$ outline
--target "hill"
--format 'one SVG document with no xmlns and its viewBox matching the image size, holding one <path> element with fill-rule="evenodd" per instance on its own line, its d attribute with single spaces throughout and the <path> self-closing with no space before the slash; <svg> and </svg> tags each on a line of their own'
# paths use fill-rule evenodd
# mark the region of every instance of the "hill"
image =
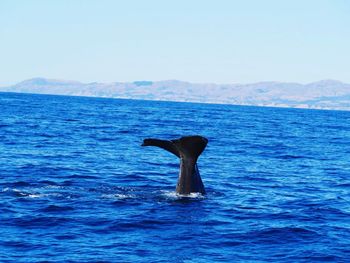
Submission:
<svg viewBox="0 0 350 263">
<path fill-rule="evenodd" d="M 243 105 L 287 107 L 302 108 L 325 109 L 350 110 L 350 84 L 343 83 L 339 81 L 331 80 L 324 80 L 307 84 L 275 82 L 261 82 L 249 84 L 202 84 L 185 82 L 176 80 L 158 81 L 146 81 L 103 83 L 83 83 L 75 81 L 65 81 L 40 78 L 26 80 L 12 86 L 0 88 L 0 91 L 29 93 L 67 95 L 118 98 L 191 102 L 214 103 L 219 103 Z"/>
</svg>

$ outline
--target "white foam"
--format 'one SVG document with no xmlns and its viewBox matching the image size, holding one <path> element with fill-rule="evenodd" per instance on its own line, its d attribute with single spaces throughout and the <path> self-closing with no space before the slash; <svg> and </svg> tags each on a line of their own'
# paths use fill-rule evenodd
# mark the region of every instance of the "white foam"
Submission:
<svg viewBox="0 0 350 263">
<path fill-rule="evenodd" d="M 135 196 L 128 194 L 104 194 L 103 193 L 102 198 L 115 199 L 121 200 L 123 199 L 132 198 Z"/>
<path fill-rule="evenodd" d="M 183 194 L 179 194 L 173 191 L 161 191 L 163 195 L 169 198 L 174 199 L 186 198 L 201 199 L 205 196 L 200 193 L 199 192 L 187 194 L 188 195 Z"/>
<path fill-rule="evenodd" d="M 64 187 L 65 186 L 55 185 L 46 185 L 48 186 L 44 186 L 43 188 L 52 189 L 63 189 Z"/>
<path fill-rule="evenodd" d="M 42 194 L 30 194 L 26 197 L 31 198 L 39 198 L 43 196 Z"/>
</svg>

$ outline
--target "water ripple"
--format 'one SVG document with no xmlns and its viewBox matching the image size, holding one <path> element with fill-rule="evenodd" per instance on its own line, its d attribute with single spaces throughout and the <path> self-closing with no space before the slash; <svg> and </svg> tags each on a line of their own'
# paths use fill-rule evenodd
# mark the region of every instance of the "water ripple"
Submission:
<svg viewBox="0 0 350 263">
<path fill-rule="evenodd" d="M 315 111 L 185 103 L 139 101 L 0 93 L 0 214 L 0 261 L 5 262 L 221 262 L 348 262 L 350 258 L 350 182 L 349 157 L 350 129 L 350 112 Z M 139 146 L 145 137 L 175 138 L 187 134 L 201 134 L 209 138 L 208 146 L 199 159 L 199 167 L 207 192 L 206 196 L 196 194 L 182 196 L 175 193 L 179 162 L 176 157 L 160 149 L 145 149 Z"/>
</svg>

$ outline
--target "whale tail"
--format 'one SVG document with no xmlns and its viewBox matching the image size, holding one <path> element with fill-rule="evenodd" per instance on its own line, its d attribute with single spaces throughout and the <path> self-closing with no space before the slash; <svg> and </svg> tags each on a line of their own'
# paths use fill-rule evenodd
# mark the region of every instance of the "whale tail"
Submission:
<svg viewBox="0 0 350 263">
<path fill-rule="evenodd" d="M 152 139 L 152 138 L 144 140 L 142 146 L 154 146 L 159 147 L 168 151 L 172 153 L 178 157 L 182 159 L 191 159 L 195 163 L 200 155 L 204 150 L 208 142 L 208 140 L 204 137 L 196 135 L 197 136 L 185 136 L 175 140 L 168 140 Z"/>
<path fill-rule="evenodd" d="M 200 193 L 205 194 L 205 190 L 201 178 L 199 174 L 198 168 L 196 163 L 198 158 L 205 148 L 209 140 L 201 136 L 185 136 L 175 140 L 146 139 L 143 142 L 142 146 L 154 146 L 159 147 L 168 151 L 180 158 L 180 171 L 178 181 L 176 188 L 176 192 L 180 194 L 188 194 L 196 192 Z"/>
</svg>

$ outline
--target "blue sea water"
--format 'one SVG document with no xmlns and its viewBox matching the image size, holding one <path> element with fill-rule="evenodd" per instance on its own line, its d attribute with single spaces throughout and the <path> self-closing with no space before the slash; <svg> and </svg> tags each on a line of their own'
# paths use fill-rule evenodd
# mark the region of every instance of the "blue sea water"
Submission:
<svg viewBox="0 0 350 263">
<path fill-rule="evenodd" d="M 350 112 L 271 108 L 93 98 L 0 93 L 0 262 L 272 262 L 350 262 Z M 143 139 L 149 137 L 171 139 L 199 133 L 209 139 L 208 146 L 197 162 L 207 192 L 206 196 L 179 197 L 175 193 L 179 162 L 176 157 L 159 148 L 140 147 Z"/>
</svg>

